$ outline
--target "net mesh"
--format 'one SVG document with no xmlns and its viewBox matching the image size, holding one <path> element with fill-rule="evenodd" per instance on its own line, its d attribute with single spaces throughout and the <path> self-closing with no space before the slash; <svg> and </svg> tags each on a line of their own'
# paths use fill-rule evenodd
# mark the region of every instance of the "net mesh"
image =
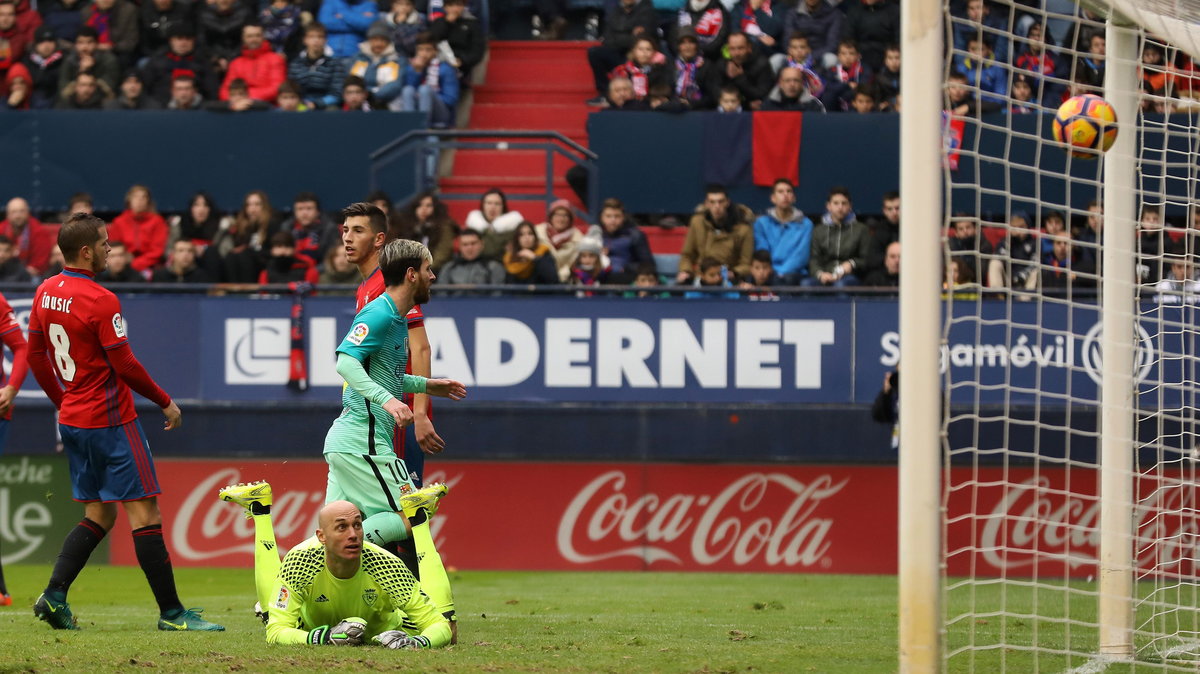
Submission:
<svg viewBox="0 0 1200 674">
<path fill-rule="evenodd" d="M 1133 540 L 1127 542 L 1134 576 L 1134 646 L 1137 669 L 1194 671 L 1200 663 L 1200 516 L 1195 464 L 1200 457 L 1197 388 L 1200 348 L 1196 330 L 1200 292 L 1194 259 L 1200 251 L 1200 213 L 1195 205 L 1200 174 L 1200 135 L 1195 112 L 1200 79 L 1191 57 L 1200 53 L 1200 1 L 1114 0 L 1111 6 L 1139 37 L 1136 54 L 1112 54 L 1104 41 L 1107 6 L 1047 1 L 1021 4 L 945 2 L 945 195 L 943 364 L 944 663 L 949 671 L 1099 671 L 1111 663 L 1100 657 L 1098 605 L 1100 403 L 1102 314 L 1118 314 L 1135 334 L 1134 371 L 1126 375 L 1138 388 L 1131 414 L 1136 430 L 1126 477 L 1134 485 Z M 1086 94 L 1137 97 L 1139 119 L 1119 120 L 1119 132 L 1136 136 L 1133 157 L 1070 150 L 1054 139 L 1054 115 L 1065 100 Z M 1136 228 L 1134 302 L 1102 308 L 1098 290 L 1103 278 L 1103 228 Z M 1135 218 L 1102 213 L 1104 164 L 1132 160 L 1137 178 L 1115 188 L 1131 193 L 1138 204 Z M 1104 70 L 1122 60 L 1138 65 L 1138 89 L 1126 92 L 1104 91 Z"/>
</svg>

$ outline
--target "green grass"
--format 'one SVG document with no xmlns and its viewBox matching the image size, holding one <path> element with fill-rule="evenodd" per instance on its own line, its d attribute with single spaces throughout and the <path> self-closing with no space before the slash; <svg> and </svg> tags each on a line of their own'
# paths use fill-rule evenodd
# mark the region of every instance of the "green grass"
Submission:
<svg viewBox="0 0 1200 674">
<path fill-rule="evenodd" d="M 896 584 L 895 577 L 762 574 L 460 572 L 452 574 L 460 624 L 460 644 L 440 651 L 394 652 L 375 647 L 266 647 L 261 625 L 253 618 L 253 578 L 249 569 L 175 569 L 184 604 L 205 608 L 205 617 L 226 625 L 227 633 L 163 633 L 155 630 L 156 610 L 140 569 L 97 565 L 84 570 L 69 597 L 83 631 L 57 632 L 33 618 L 31 608 L 50 570 L 45 566 L 7 566 L 5 570 L 14 605 L 0 610 L 0 672 L 86 671 L 91 674 L 149 668 L 171 671 L 312 671 L 348 667 L 358 670 L 398 669 L 425 672 L 886 672 L 896 671 Z"/>
</svg>

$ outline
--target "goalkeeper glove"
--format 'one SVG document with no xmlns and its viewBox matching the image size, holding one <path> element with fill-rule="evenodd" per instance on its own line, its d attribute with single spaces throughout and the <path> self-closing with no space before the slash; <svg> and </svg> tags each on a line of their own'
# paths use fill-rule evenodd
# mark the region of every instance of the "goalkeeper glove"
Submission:
<svg viewBox="0 0 1200 674">
<path fill-rule="evenodd" d="M 406 632 L 399 630 L 392 630 L 381 633 L 373 638 L 374 641 L 387 648 L 393 649 L 412 648 L 430 648 L 430 642 L 428 638 L 419 635 L 415 636 L 410 636 Z"/>
<path fill-rule="evenodd" d="M 356 646 L 362 644 L 366 628 L 366 621 L 360 618 L 347 618 L 333 627 L 325 626 L 314 629 L 309 633 L 308 642 L 314 645 L 325 645 L 332 644 L 342 646 Z"/>
</svg>

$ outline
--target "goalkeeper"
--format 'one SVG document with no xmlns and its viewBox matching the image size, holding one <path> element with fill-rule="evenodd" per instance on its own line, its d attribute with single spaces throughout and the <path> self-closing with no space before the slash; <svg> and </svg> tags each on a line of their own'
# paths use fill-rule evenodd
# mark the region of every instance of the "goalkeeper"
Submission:
<svg viewBox="0 0 1200 674">
<path fill-rule="evenodd" d="M 294 547 L 284 557 L 270 602 L 266 637 L 267 643 L 358 645 L 369 639 L 388 648 L 436 648 L 449 644 L 451 635 L 450 624 L 422 591 L 418 582 L 399 559 L 382 549 L 364 541 L 361 512 L 347 501 L 333 501 L 319 512 L 316 536 Z M 411 626 L 408 632 L 403 627 L 407 621 Z"/>
</svg>

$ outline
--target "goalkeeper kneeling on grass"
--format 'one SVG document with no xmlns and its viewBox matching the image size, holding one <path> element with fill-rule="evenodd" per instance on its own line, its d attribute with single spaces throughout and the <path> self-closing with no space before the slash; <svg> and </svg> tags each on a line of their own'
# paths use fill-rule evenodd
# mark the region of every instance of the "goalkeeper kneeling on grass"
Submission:
<svg viewBox="0 0 1200 674">
<path fill-rule="evenodd" d="M 358 645 L 370 640 L 389 648 L 435 648 L 447 645 L 452 637 L 450 624 L 421 590 L 420 585 L 401 560 L 363 539 L 362 515 L 354 505 L 345 501 L 333 501 L 319 512 L 317 535 L 291 549 L 282 561 L 274 591 L 270 595 L 266 639 L 268 643 Z"/>
</svg>

